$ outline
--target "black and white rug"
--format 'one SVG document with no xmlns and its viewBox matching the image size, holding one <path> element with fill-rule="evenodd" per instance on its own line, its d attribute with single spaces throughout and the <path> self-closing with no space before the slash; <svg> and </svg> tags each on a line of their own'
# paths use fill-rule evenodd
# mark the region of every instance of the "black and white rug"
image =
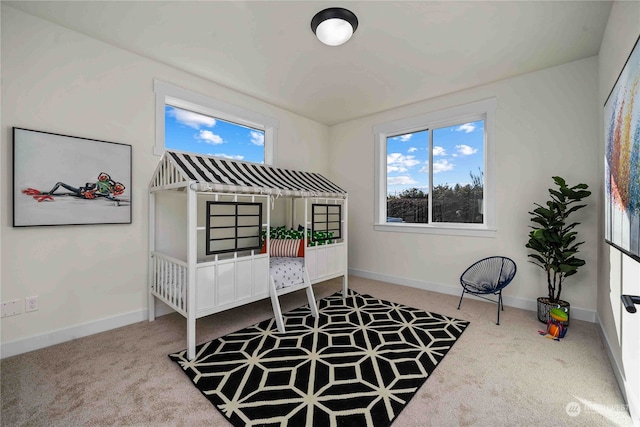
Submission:
<svg viewBox="0 0 640 427">
<path fill-rule="evenodd" d="M 274 318 L 198 346 L 194 360 L 188 361 L 186 350 L 168 356 L 178 363 L 196 386 L 234 426 L 350 426 L 389 426 L 462 334 L 469 322 L 358 294 L 350 290 L 347 299 L 340 292 L 319 301 L 320 319 L 313 318 L 307 305 L 284 314 L 287 334 L 278 333 Z"/>
</svg>

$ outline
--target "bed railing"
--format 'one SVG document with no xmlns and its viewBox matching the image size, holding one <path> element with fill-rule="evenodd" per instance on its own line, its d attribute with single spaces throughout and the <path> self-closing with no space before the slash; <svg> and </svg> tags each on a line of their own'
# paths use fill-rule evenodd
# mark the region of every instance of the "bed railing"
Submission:
<svg viewBox="0 0 640 427">
<path fill-rule="evenodd" d="M 187 270 L 187 263 L 157 252 L 151 252 L 152 268 L 151 292 L 172 308 L 186 316 L 187 310 Z"/>
</svg>

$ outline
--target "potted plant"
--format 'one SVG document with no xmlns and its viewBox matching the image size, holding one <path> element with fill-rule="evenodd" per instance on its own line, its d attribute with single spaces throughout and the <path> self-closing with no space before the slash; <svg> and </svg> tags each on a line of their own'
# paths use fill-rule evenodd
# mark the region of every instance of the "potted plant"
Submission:
<svg viewBox="0 0 640 427">
<path fill-rule="evenodd" d="M 531 262 L 544 270 L 547 276 L 548 296 L 538 298 L 538 319 L 546 324 L 549 319 L 549 311 L 556 306 L 562 308 L 569 314 L 570 304 L 560 299 L 565 279 L 577 273 L 579 267 L 584 265 L 585 261 L 576 257 L 579 246 L 585 242 L 578 242 L 575 227 L 581 223 L 568 221 L 568 216 L 587 205 L 578 203 L 591 194 L 587 185 L 583 183 L 569 187 L 564 179 L 555 175 L 553 179 L 558 188 L 549 188 L 550 197 L 545 206 L 535 203 L 533 204 L 538 207 L 531 212 L 531 220 L 536 225 L 530 226 L 529 239 L 525 246 L 535 252 L 528 255 Z"/>
</svg>

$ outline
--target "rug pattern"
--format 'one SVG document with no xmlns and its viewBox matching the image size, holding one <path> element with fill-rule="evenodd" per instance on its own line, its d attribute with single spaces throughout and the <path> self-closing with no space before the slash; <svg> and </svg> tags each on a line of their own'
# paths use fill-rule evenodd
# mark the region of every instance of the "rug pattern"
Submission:
<svg viewBox="0 0 640 427">
<path fill-rule="evenodd" d="M 347 299 L 338 293 L 318 301 L 320 318 L 314 319 L 307 305 L 284 314 L 287 334 L 278 333 L 274 318 L 198 346 L 194 360 L 188 361 L 186 350 L 168 356 L 178 363 L 196 386 L 234 426 L 361 426 L 374 427 L 389 426 L 462 334 L 469 322 L 382 300 L 350 290 Z"/>
</svg>

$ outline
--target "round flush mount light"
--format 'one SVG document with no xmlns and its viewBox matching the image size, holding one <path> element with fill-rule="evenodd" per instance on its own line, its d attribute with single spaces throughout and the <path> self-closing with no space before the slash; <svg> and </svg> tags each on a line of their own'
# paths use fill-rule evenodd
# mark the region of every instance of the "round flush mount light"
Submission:
<svg viewBox="0 0 640 427">
<path fill-rule="evenodd" d="M 321 42 L 330 46 L 338 46 L 348 41 L 358 27 L 358 19 L 354 13 L 344 8 L 328 8 L 317 13 L 311 21 L 311 28 Z"/>
</svg>

